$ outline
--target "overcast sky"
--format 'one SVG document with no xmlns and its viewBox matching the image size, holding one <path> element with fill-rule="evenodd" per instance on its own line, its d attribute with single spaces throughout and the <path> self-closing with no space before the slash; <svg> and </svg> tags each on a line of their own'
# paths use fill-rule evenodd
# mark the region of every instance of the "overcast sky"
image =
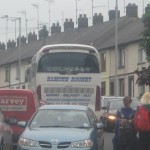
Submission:
<svg viewBox="0 0 150 150">
<path fill-rule="evenodd" d="M 26 12 L 26 16 L 28 21 L 27 25 L 28 29 L 28 32 L 33 31 L 37 32 L 37 20 L 38 16 L 37 9 L 31 4 L 35 4 L 39 6 L 39 22 L 41 27 L 43 24 L 47 25 L 47 29 L 49 26 L 49 20 L 50 24 L 60 22 L 58 23 L 62 26 L 66 18 L 71 19 L 75 22 L 76 22 L 76 0 L 49 0 L 51 1 L 50 6 L 50 20 L 49 18 L 49 5 L 48 0 L 1 0 L 0 17 L 7 15 L 10 17 L 21 17 L 21 34 L 25 36 L 26 27 L 25 22 L 25 15 L 18 12 L 24 11 Z M 116 0 L 93 0 L 93 7 L 94 5 L 93 13 L 100 13 L 104 16 L 104 21 L 108 21 L 108 10 L 115 10 Z M 125 8 L 129 3 L 133 4 L 134 2 L 138 7 L 138 16 L 141 17 L 143 13 L 143 7 L 146 7 L 149 2 L 150 4 L 150 0 L 118 0 L 118 8 L 120 11 L 120 16 L 125 16 Z M 91 25 L 92 19 L 91 21 L 92 13 L 92 0 L 77 0 L 78 12 L 78 17 L 80 13 L 81 14 L 86 14 L 89 19 L 89 26 Z M 15 30 L 16 32 L 16 36 L 18 36 L 18 32 L 19 28 L 18 25 L 18 21 L 16 21 L 16 31 L 15 28 L 15 23 L 10 20 L 8 20 L 7 40 L 8 39 L 15 39 Z M 4 19 L 0 18 L 0 41 L 2 42 L 6 42 L 6 19 Z M 76 23 L 75 26 L 76 28 Z"/>
</svg>

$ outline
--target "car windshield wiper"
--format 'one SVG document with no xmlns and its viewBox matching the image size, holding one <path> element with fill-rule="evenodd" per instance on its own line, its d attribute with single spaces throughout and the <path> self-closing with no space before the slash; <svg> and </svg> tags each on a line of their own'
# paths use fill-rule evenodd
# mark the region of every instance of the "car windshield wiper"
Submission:
<svg viewBox="0 0 150 150">
<path fill-rule="evenodd" d="M 77 126 L 73 128 L 82 128 L 80 129 L 85 128 L 91 128 L 89 127 L 81 126 Z"/>
<path fill-rule="evenodd" d="M 68 126 L 55 125 L 50 125 L 52 126 L 48 125 L 50 126 L 40 126 L 38 127 L 43 128 L 55 127 L 62 128 L 60 127 L 67 128 L 72 128 Z"/>
</svg>

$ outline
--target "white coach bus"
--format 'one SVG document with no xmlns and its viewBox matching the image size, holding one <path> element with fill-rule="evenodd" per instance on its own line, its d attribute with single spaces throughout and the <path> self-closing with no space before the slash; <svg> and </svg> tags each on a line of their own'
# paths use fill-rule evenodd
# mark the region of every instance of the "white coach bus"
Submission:
<svg viewBox="0 0 150 150">
<path fill-rule="evenodd" d="M 29 87 L 37 92 L 38 98 L 42 100 L 46 100 L 48 104 L 71 104 L 88 105 L 96 111 L 100 111 L 100 97 L 101 99 L 100 90 L 100 61 L 98 51 L 94 47 L 85 45 L 75 44 L 58 44 L 56 45 L 47 45 L 41 48 L 33 57 L 31 63 L 30 70 L 31 68 Z"/>
</svg>

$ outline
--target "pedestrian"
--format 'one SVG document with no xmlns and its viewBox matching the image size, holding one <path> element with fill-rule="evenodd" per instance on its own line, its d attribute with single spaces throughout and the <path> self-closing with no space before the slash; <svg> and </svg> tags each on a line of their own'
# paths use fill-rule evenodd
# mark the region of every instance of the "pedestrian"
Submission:
<svg viewBox="0 0 150 150">
<path fill-rule="evenodd" d="M 116 115 L 115 130 L 115 135 L 113 139 L 113 150 L 138 150 L 138 139 L 136 135 L 136 132 L 134 126 L 134 118 L 135 110 L 130 107 L 132 102 L 132 100 L 129 96 L 125 96 L 123 100 L 124 107 L 117 111 Z"/>
<path fill-rule="evenodd" d="M 140 100 L 141 106 L 139 106 L 135 114 L 134 120 L 134 124 L 136 129 L 139 133 L 139 146 L 140 150 L 150 150 L 150 94 L 149 92 L 145 92 L 141 98 Z"/>
</svg>

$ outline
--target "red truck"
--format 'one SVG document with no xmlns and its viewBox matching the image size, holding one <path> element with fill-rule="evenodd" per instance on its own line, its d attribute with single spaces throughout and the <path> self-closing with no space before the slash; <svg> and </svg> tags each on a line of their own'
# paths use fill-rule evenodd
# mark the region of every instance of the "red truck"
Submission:
<svg viewBox="0 0 150 150">
<path fill-rule="evenodd" d="M 39 101 L 38 100 L 37 96 L 32 90 L 26 89 L 0 89 L 0 108 L 4 115 L 8 123 L 10 123 L 11 126 L 13 130 L 13 138 L 12 136 L 13 146 L 15 147 L 17 143 L 17 141 L 19 137 L 23 131 L 24 129 L 17 126 L 17 122 L 20 121 L 28 121 L 40 105 Z"/>
</svg>

